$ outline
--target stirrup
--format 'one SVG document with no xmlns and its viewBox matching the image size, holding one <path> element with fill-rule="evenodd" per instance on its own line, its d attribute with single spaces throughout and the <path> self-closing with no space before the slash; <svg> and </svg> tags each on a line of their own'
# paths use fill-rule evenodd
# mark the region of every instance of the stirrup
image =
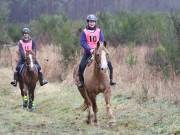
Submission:
<svg viewBox="0 0 180 135">
<path fill-rule="evenodd" d="M 111 85 L 116 85 L 116 82 L 113 82 L 111 79 L 110 84 Z"/>
<path fill-rule="evenodd" d="M 40 83 L 41 87 L 42 86 L 48 83 L 48 81 L 46 80 L 42 80 Z"/>
<path fill-rule="evenodd" d="M 17 85 L 17 81 L 15 80 L 10 83 L 10 84 L 14 86 L 15 88 Z"/>
<path fill-rule="evenodd" d="M 84 84 L 81 82 L 79 83 L 78 83 L 77 87 L 79 88 L 83 88 Z"/>
</svg>

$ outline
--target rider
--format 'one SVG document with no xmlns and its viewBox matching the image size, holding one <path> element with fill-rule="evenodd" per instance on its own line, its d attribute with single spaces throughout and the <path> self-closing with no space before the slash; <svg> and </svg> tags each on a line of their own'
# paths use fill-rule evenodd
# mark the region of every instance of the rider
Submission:
<svg viewBox="0 0 180 135">
<path fill-rule="evenodd" d="M 14 79 L 11 83 L 12 85 L 16 87 L 17 86 L 18 76 L 21 68 L 21 64 L 22 66 L 25 62 L 25 52 L 26 50 L 24 49 L 32 50 L 36 55 L 36 45 L 35 43 L 31 38 L 30 34 L 31 32 L 29 28 L 26 27 L 22 29 L 22 38 L 19 42 L 18 44 L 19 52 L 18 50 L 19 54 L 19 61 L 16 67 L 16 71 L 14 73 Z M 38 71 L 39 81 L 40 85 L 42 86 L 48 83 L 48 81 L 44 79 L 43 75 L 41 71 L 41 68 L 38 62 L 36 60 L 35 63 L 37 67 Z"/>
<path fill-rule="evenodd" d="M 99 41 L 104 42 L 104 35 L 100 28 L 96 27 L 96 24 L 97 18 L 94 14 L 90 14 L 89 16 L 88 14 L 86 21 L 87 21 L 87 25 L 86 27 L 81 34 L 80 40 L 81 44 L 81 45 L 84 49 L 84 55 L 81 60 L 79 67 L 79 78 L 80 82 L 78 86 L 79 88 L 83 87 L 84 83 L 83 73 L 88 62 L 89 57 L 90 58 L 93 51 L 96 46 L 97 42 Z M 113 80 L 113 69 L 112 65 L 110 61 L 108 61 L 108 65 L 110 72 L 110 85 L 114 85 L 116 84 Z"/>
</svg>

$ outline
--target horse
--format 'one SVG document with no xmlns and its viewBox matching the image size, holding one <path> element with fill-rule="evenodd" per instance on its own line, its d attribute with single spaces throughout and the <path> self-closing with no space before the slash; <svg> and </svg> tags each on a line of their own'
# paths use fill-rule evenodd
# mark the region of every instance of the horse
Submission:
<svg viewBox="0 0 180 135">
<path fill-rule="evenodd" d="M 35 107 L 34 94 L 36 86 L 36 84 L 38 80 L 38 70 L 35 65 L 36 58 L 34 53 L 32 51 L 28 50 L 27 52 L 26 50 L 25 57 L 25 63 L 21 72 L 19 76 L 19 87 L 21 91 L 21 95 L 23 100 L 23 108 L 27 108 L 28 106 L 29 111 L 35 111 Z M 29 96 L 29 101 L 28 99 Z"/>
<path fill-rule="evenodd" d="M 93 54 L 92 55 L 93 59 L 91 63 L 89 63 L 86 67 L 83 75 L 84 77 L 84 84 L 83 88 L 78 88 L 79 91 L 81 95 L 84 99 L 84 104 L 80 107 L 83 111 L 87 110 L 88 112 L 87 120 L 87 124 L 93 124 L 93 121 L 95 126 L 98 126 L 97 114 L 98 110 L 96 102 L 96 97 L 99 93 L 103 93 L 104 95 L 106 105 L 106 109 L 109 120 L 109 125 L 112 126 L 115 124 L 115 121 L 112 109 L 111 108 L 110 100 L 111 94 L 111 88 L 109 82 L 110 81 L 108 73 L 108 68 L 107 61 L 109 53 L 106 47 L 106 42 L 98 42 Z M 78 66 L 76 66 L 74 70 L 73 76 L 75 81 L 76 85 L 79 83 L 78 76 Z M 92 118 L 94 118 L 93 120 L 92 122 Z"/>
</svg>

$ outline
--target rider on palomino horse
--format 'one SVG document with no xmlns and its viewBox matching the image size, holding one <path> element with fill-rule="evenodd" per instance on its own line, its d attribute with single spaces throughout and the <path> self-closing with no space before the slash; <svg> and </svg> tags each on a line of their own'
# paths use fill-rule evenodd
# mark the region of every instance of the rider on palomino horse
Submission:
<svg viewBox="0 0 180 135">
<path fill-rule="evenodd" d="M 81 44 L 85 51 L 84 50 L 84 55 L 82 59 L 81 60 L 79 67 L 79 77 L 80 83 L 78 85 L 79 88 L 82 88 L 84 84 L 84 79 L 83 74 L 86 66 L 88 62 L 88 59 L 91 58 L 91 54 L 93 53 L 94 47 L 95 49 L 98 41 L 104 42 L 104 35 L 100 28 L 97 28 L 96 25 L 97 17 L 95 15 L 91 14 L 87 16 L 87 25 L 86 27 L 81 34 L 80 40 Z M 115 85 L 117 83 L 113 82 L 113 69 L 112 65 L 110 61 L 108 61 L 108 65 L 110 72 L 110 83 L 111 85 Z"/>
<path fill-rule="evenodd" d="M 25 54 L 26 50 L 32 50 L 36 55 L 36 46 L 35 42 L 31 39 L 30 34 L 30 29 L 25 27 L 25 28 L 22 29 L 22 38 L 19 42 L 18 44 L 19 52 L 19 61 L 16 67 L 16 71 L 14 73 L 14 79 L 11 83 L 12 85 L 16 87 L 17 86 L 18 76 L 20 73 L 21 68 L 25 61 Z M 36 61 L 35 60 L 36 67 L 37 65 L 39 80 L 41 86 L 42 86 L 48 83 L 48 81 L 43 78 L 43 75 L 41 71 L 41 68 L 38 62 Z"/>
</svg>

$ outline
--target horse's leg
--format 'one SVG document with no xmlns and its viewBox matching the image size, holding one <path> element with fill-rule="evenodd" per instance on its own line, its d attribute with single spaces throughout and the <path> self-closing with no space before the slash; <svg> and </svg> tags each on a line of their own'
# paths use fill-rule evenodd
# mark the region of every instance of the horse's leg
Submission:
<svg viewBox="0 0 180 135">
<path fill-rule="evenodd" d="M 97 114 L 98 110 L 96 102 L 96 95 L 91 98 L 92 100 L 92 104 L 94 115 L 94 122 L 95 126 L 98 126 Z"/>
<path fill-rule="evenodd" d="M 114 123 L 115 123 L 114 117 L 113 114 L 110 103 L 111 92 L 109 87 L 108 90 L 107 88 L 104 92 L 104 94 L 106 105 L 106 110 L 109 118 L 109 122 L 110 126 Z"/>
<path fill-rule="evenodd" d="M 93 112 L 92 106 L 92 102 L 91 97 L 93 96 L 89 96 L 90 94 L 89 93 L 87 94 L 88 96 L 87 102 L 88 110 L 87 108 L 88 113 L 87 120 L 87 124 L 92 124 Z"/>
<path fill-rule="evenodd" d="M 26 108 L 28 103 L 27 93 L 24 89 L 24 85 L 23 82 L 19 81 L 19 85 L 21 92 L 21 94 L 23 102 L 23 108 Z"/>
<path fill-rule="evenodd" d="M 34 95 L 35 86 L 31 87 L 27 90 L 29 90 L 29 103 L 28 107 L 30 111 L 34 111 L 35 110 L 35 106 Z"/>
<path fill-rule="evenodd" d="M 88 111 L 87 124 L 91 124 L 90 125 L 92 124 L 93 112 L 92 105 L 91 105 L 89 106 L 88 107 Z"/>
<path fill-rule="evenodd" d="M 23 92 L 24 87 L 22 82 L 19 82 L 19 87 L 21 91 L 21 93 L 22 99 L 24 96 L 24 90 Z"/>
</svg>

